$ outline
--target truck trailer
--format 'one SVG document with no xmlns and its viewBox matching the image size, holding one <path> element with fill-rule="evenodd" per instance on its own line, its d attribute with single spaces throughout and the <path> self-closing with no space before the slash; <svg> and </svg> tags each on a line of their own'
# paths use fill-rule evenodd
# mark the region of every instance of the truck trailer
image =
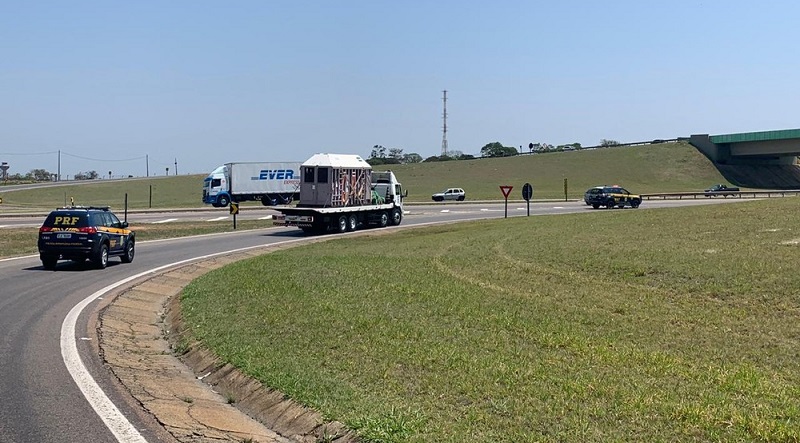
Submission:
<svg viewBox="0 0 800 443">
<path fill-rule="evenodd" d="M 259 201 L 266 206 L 291 203 L 299 198 L 300 172 L 300 162 L 232 162 L 220 166 L 213 171 L 204 179 L 203 190 L 203 203 L 212 205 L 216 207 L 226 207 L 230 202 Z"/>
<path fill-rule="evenodd" d="M 282 213 L 273 217 L 273 225 L 297 227 L 308 233 L 342 232 L 353 231 L 365 227 L 383 227 L 400 224 L 403 217 L 403 200 L 407 195 L 392 171 L 372 171 L 371 166 L 358 155 L 326 154 L 316 154 L 301 165 L 299 201 L 295 207 L 281 207 L 276 210 Z"/>
</svg>

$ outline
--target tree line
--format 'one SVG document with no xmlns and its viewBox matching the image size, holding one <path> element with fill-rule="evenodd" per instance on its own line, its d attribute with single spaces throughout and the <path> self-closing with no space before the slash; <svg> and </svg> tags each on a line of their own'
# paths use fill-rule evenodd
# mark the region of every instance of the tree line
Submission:
<svg viewBox="0 0 800 443">
<path fill-rule="evenodd" d="M 386 148 L 381 145 L 374 145 L 366 162 L 372 165 L 420 163 L 421 162 L 435 162 L 455 160 L 465 160 L 477 158 L 474 156 L 457 150 L 449 151 L 446 155 L 432 156 L 425 158 L 416 153 L 404 154 L 402 148 Z M 483 146 L 480 150 L 480 157 L 503 157 L 519 155 L 522 148 L 518 149 L 514 147 L 506 146 L 499 142 L 491 142 Z M 537 153 L 572 151 L 584 149 L 581 143 L 574 143 L 555 146 L 547 143 L 529 143 L 528 148 L 530 154 Z M 614 140 L 602 139 L 598 147 L 606 147 L 617 146 L 621 143 Z"/>
<path fill-rule="evenodd" d="M 374 145 L 367 162 L 371 165 L 402 164 L 459 160 L 474 159 L 475 157 L 456 150 L 448 152 L 446 155 L 432 156 L 424 158 L 418 153 L 414 153 L 404 154 L 402 148 L 386 148 L 381 145 Z"/>
<path fill-rule="evenodd" d="M 52 173 L 45 169 L 33 169 L 24 174 L 19 173 L 7 174 L 4 181 L 25 182 L 38 182 L 55 181 L 57 178 L 57 174 Z M 85 172 L 79 172 L 73 176 L 74 180 L 92 180 L 100 178 L 100 176 L 95 170 Z"/>
</svg>

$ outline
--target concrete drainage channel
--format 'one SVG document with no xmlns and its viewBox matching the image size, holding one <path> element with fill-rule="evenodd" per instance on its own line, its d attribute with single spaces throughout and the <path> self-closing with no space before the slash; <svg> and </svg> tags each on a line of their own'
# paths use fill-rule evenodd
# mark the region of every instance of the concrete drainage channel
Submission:
<svg viewBox="0 0 800 443">
<path fill-rule="evenodd" d="M 285 398 L 281 393 L 268 388 L 246 376 L 230 365 L 223 363 L 197 342 L 182 346 L 186 352 L 178 358 L 174 354 L 172 344 L 180 342 L 182 327 L 179 294 L 191 281 L 212 270 L 236 261 L 261 255 L 267 250 L 279 249 L 278 245 L 218 256 L 171 269 L 115 290 L 106 296 L 98 314 L 97 327 L 99 353 L 107 366 L 125 388 L 178 442 L 247 441 L 265 443 L 320 442 L 358 442 L 356 435 L 337 422 L 324 422 L 320 414 Z"/>
</svg>

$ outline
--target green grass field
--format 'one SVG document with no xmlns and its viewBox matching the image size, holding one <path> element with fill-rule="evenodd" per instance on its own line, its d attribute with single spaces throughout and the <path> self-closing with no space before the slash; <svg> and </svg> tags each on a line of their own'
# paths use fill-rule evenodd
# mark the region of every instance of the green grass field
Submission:
<svg viewBox="0 0 800 443">
<path fill-rule="evenodd" d="M 511 185 L 515 187 L 510 198 L 520 200 L 522 185 L 528 181 L 534 188 L 534 199 L 564 199 L 564 178 L 568 184 L 568 199 L 579 199 L 589 187 L 604 184 L 620 184 L 635 193 L 699 191 L 715 183 L 724 181 L 719 173 L 707 159 L 694 148 L 685 143 L 665 144 L 519 156 L 506 158 L 397 165 L 392 168 L 409 193 L 408 202 L 429 202 L 431 194 L 449 187 L 463 187 L 466 191 L 468 200 L 502 200 L 499 185 Z M 201 202 L 203 174 L 172 177 L 161 177 L 128 181 L 99 181 L 22 191 L 4 192 L 0 186 L 1 212 L 17 210 L 49 209 L 67 204 L 71 201 L 81 205 L 107 205 L 118 210 L 123 208 L 127 192 L 129 209 L 159 208 L 186 208 L 203 206 Z"/>
<path fill-rule="evenodd" d="M 132 209 L 163 208 L 188 208 L 201 207 L 203 175 L 187 175 L 185 176 L 144 178 L 132 180 L 102 180 L 59 186 L 43 187 L 35 189 L 6 192 L 0 186 L 0 194 L 3 198 L 3 203 L 0 207 L 0 216 L 5 210 L 9 211 L 50 209 L 67 205 L 72 201 L 77 205 L 109 206 L 118 211 L 124 208 L 126 192 L 128 196 L 128 207 Z"/>
<path fill-rule="evenodd" d="M 218 269 L 193 282 L 182 294 L 182 309 L 192 336 L 250 375 L 358 431 L 370 442 L 697 441 L 800 442 L 800 273 L 800 219 L 796 218 L 800 199 L 786 198 L 733 204 L 673 209 L 598 211 L 587 214 L 501 219 L 410 230 L 390 235 L 375 233 L 276 252 Z"/>
<path fill-rule="evenodd" d="M 138 242 L 152 240 L 234 231 L 230 221 L 222 221 L 218 222 L 206 222 L 202 224 L 181 225 L 155 224 L 140 225 L 132 224 L 131 228 L 136 231 L 136 238 Z M 5 228 L 0 230 L 0 258 L 19 256 L 38 253 L 37 244 L 38 228 Z M 237 221 L 237 230 L 256 229 L 263 229 L 265 225 L 264 221 L 256 220 Z"/>
</svg>

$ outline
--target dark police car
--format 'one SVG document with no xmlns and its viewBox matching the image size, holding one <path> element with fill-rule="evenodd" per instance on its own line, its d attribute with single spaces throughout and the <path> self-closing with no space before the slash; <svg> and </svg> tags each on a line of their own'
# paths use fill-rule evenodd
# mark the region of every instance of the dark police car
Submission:
<svg viewBox="0 0 800 443">
<path fill-rule="evenodd" d="M 135 251 L 135 232 L 127 228 L 129 223 L 123 222 L 106 207 L 80 207 L 76 206 L 56 209 L 49 214 L 39 231 L 38 247 L 41 261 L 45 269 L 54 270 L 59 259 L 82 262 L 89 258 L 100 270 L 106 267 L 110 256 L 120 256 L 123 263 L 129 263 L 133 260 Z"/>
<path fill-rule="evenodd" d="M 612 186 L 600 186 L 592 188 L 586 191 L 584 198 L 586 204 L 592 206 L 595 210 L 601 206 L 609 208 L 629 206 L 633 208 L 638 208 L 642 201 L 641 195 L 632 194 L 620 186 L 614 185 Z"/>
</svg>

